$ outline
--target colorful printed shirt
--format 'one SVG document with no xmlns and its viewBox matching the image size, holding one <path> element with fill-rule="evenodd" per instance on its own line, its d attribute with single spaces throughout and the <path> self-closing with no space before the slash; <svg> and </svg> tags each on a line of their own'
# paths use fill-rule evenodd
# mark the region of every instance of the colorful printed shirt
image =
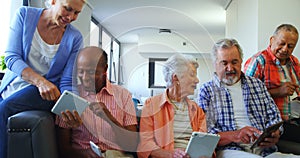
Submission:
<svg viewBox="0 0 300 158">
<path fill-rule="evenodd" d="M 114 133 L 110 125 L 105 121 L 96 115 L 87 107 L 81 116 L 84 125 L 80 126 L 77 128 L 72 128 L 72 144 L 74 148 L 79 149 L 85 149 L 90 148 L 89 140 L 93 142 L 100 147 L 101 151 L 119 149 L 115 142 L 114 137 Z M 112 85 L 107 79 L 107 85 L 97 94 L 85 91 L 82 86 L 79 86 L 79 92 L 82 97 L 86 99 L 90 102 L 95 102 L 96 100 L 99 102 L 103 102 L 111 113 L 121 125 L 126 126 L 133 125 L 137 125 L 136 114 L 131 95 L 127 90 L 117 85 Z M 56 124 L 63 128 L 70 128 L 61 118 L 57 116 L 56 120 Z"/>
<path fill-rule="evenodd" d="M 138 154 L 139 158 L 148 158 L 152 151 L 158 149 L 174 150 L 174 132 L 173 130 L 175 110 L 174 107 L 167 97 L 167 91 L 164 93 L 147 99 L 143 108 L 140 123 L 140 142 L 138 148 Z M 206 132 L 207 130 L 206 126 L 205 115 L 202 109 L 193 101 L 187 99 L 188 108 L 191 125 L 193 131 L 197 131 Z"/>
<path fill-rule="evenodd" d="M 244 71 L 246 75 L 256 77 L 263 81 L 268 89 L 278 88 L 281 85 L 285 82 L 289 81 L 295 83 L 299 85 L 300 71 L 300 67 L 298 59 L 294 56 L 291 55 L 287 62 L 286 66 L 290 74 L 286 74 L 286 73 L 281 65 L 279 60 L 273 55 L 270 49 L 270 47 L 267 48 L 267 49 L 261 52 L 259 52 L 252 57 L 247 60 L 244 67 Z M 285 96 L 287 97 L 283 97 L 273 98 L 281 113 L 282 118 L 287 119 L 288 119 L 291 112 L 290 109 L 290 96 Z M 290 75 L 291 80 L 292 81 L 288 80 Z"/>
<path fill-rule="evenodd" d="M 204 83 L 201 87 L 199 91 L 198 103 L 206 113 L 208 133 L 216 133 L 229 131 L 233 131 L 237 130 L 234 118 L 234 113 L 232 101 L 233 96 L 231 96 L 229 91 L 221 82 L 215 73 L 211 81 Z M 251 125 L 256 128 L 262 131 L 267 127 L 278 122 L 282 120 L 278 109 L 275 103 L 268 92 L 265 86 L 259 79 L 252 77 L 245 76 L 242 72 L 241 79 L 241 86 L 243 93 L 243 97 L 244 103 Z M 227 149 L 234 150 L 246 150 L 237 143 L 231 143 L 225 146 L 218 146 L 216 150 L 223 150 Z M 267 155 L 276 150 L 274 146 L 273 148 L 267 148 L 262 151 L 261 155 Z"/>
</svg>

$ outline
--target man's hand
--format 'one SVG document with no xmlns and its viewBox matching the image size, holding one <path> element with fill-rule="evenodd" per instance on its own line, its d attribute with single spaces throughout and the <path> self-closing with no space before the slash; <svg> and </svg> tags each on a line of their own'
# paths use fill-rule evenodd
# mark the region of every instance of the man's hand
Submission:
<svg viewBox="0 0 300 158">
<path fill-rule="evenodd" d="M 91 103 L 89 106 L 90 110 L 92 110 L 94 114 L 95 114 L 99 117 L 107 121 L 109 121 L 106 119 L 110 119 L 110 121 L 114 119 L 113 117 L 103 102 L 93 102 L 95 103 Z"/>
<path fill-rule="evenodd" d="M 241 142 L 247 144 L 248 144 L 254 141 L 258 138 L 258 135 L 262 133 L 261 131 L 254 127 L 246 126 L 241 129 L 237 130 L 238 133 L 237 134 L 239 142 Z"/>
<path fill-rule="evenodd" d="M 245 143 L 247 144 L 253 142 L 251 141 L 255 141 L 262 132 L 257 129 L 254 127 L 246 126 L 241 129 L 233 131 L 219 132 L 220 138 L 218 145 L 219 146 L 224 146 L 231 143 Z"/>
<path fill-rule="evenodd" d="M 279 141 L 280 136 L 280 132 L 281 131 L 277 130 L 273 132 L 272 131 L 271 137 L 268 137 L 264 139 L 264 141 L 259 144 L 259 146 L 265 148 L 273 146 Z"/>
<path fill-rule="evenodd" d="M 71 127 L 73 128 L 80 127 L 78 126 L 82 125 L 82 121 L 77 111 L 75 110 L 74 109 L 73 113 L 68 110 L 64 111 L 66 112 L 61 112 L 62 116 L 62 120 Z"/>
<path fill-rule="evenodd" d="M 282 96 L 292 96 L 295 91 L 298 91 L 299 85 L 296 84 L 291 82 L 285 82 L 284 84 L 280 86 L 280 91 Z"/>
<path fill-rule="evenodd" d="M 86 149 L 79 150 L 80 154 L 80 157 L 89 158 L 103 158 L 99 156 L 90 148 Z"/>
</svg>

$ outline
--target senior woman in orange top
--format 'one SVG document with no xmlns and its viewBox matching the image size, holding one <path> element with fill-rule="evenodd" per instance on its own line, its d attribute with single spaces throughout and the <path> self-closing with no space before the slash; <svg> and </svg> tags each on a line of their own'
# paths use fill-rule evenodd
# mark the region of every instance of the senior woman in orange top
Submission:
<svg viewBox="0 0 300 158">
<path fill-rule="evenodd" d="M 143 108 L 140 123 L 140 143 L 138 149 L 138 157 L 161 157 L 165 158 L 170 157 L 189 157 L 185 152 L 189 139 L 193 131 L 197 131 L 206 132 L 207 130 L 206 126 L 205 115 L 203 111 L 195 102 L 188 99 L 188 96 L 194 94 L 194 90 L 199 81 L 197 74 L 198 63 L 190 56 L 184 56 L 180 54 L 175 54 L 168 59 L 165 64 L 163 69 L 163 73 L 167 88 L 164 93 L 147 99 Z"/>
</svg>

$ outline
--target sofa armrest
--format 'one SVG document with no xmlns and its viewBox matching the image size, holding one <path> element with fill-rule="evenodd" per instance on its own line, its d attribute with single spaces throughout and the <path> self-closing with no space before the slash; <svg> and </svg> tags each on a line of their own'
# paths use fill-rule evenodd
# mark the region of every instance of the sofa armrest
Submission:
<svg viewBox="0 0 300 158">
<path fill-rule="evenodd" d="M 300 155 L 300 143 L 290 141 L 286 140 L 279 140 L 279 143 L 278 141 L 277 146 L 280 152 L 287 153 L 292 153 L 298 155 Z"/>
<path fill-rule="evenodd" d="M 39 111 L 27 111 L 21 112 L 12 116 L 8 118 L 8 157 L 11 158 L 29 157 L 34 158 L 57 158 L 58 154 L 56 142 L 55 128 L 54 123 L 54 118 L 52 113 L 45 111 Z"/>
</svg>

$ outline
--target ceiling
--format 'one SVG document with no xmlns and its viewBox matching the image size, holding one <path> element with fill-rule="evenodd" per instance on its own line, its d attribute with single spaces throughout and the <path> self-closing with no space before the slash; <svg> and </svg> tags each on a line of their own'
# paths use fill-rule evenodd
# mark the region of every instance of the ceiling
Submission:
<svg viewBox="0 0 300 158">
<path fill-rule="evenodd" d="M 225 10 L 232 0 L 185 0 L 187 1 L 179 0 L 88 0 L 88 4 L 93 10 L 93 17 L 100 22 L 100 24 L 122 43 L 140 43 L 152 41 L 153 42 L 171 41 L 179 43 L 184 46 L 191 45 L 195 48 L 202 48 L 201 43 L 205 44 L 211 44 L 214 39 L 225 36 L 225 24 L 226 14 Z M 159 29 L 170 29 L 172 33 L 167 33 L 163 36 L 159 33 Z M 201 51 L 207 51 L 206 48 Z M 212 47 L 209 45 L 209 49 Z"/>
</svg>

